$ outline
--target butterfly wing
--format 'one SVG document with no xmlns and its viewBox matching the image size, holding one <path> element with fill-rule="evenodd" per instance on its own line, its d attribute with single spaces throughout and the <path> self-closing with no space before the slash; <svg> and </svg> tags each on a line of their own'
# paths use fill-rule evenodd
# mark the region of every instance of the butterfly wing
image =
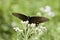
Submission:
<svg viewBox="0 0 60 40">
<path fill-rule="evenodd" d="M 31 17 L 29 21 L 30 25 L 31 23 L 35 23 L 36 25 L 40 23 L 45 22 L 49 20 L 48 18 L 42 17 L 34 16 L 36 17 Z"/>
<path fill-rule="evenodd" d="M 24 15 L 19 13 L 13 13 L 13 15 L 24 21 L 26 21 L 27 20 L 27 16 Z"/>
</svg>

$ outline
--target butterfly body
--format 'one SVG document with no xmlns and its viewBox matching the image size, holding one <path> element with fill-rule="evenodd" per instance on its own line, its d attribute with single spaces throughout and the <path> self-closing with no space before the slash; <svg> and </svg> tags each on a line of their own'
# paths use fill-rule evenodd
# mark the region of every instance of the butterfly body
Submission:
<svg viewBox="0 0 60 40">
<path fill-rule="evenodd" d="M 48 21 L 48 18 L 36 16 L 30 17 L 31 16 L 26 16 L 22 14 L 18 13 L 13 13 L 13 15 L 24 21 L 27 21 L 28 20 L 30 25 L 31 24 L 33 23 L 37 25 L 36 26 L 40 23 Z"/>
</svg>

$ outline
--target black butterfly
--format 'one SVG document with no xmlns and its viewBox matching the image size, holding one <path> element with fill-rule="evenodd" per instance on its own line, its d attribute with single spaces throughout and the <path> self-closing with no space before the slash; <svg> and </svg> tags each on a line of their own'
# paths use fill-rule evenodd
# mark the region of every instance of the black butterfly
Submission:
<svg viewBox="0 0 60 40">
<path fill-rule="evenodd" d="M 29 23 L 29 24 L 34 23 L 36 24 L 37 27 L 39 23 L 45 22 L 49 20 L 49 19 L 45 17 L 33 16 L 35 17 L 26 16 L 22 14 L 18 13 L 13 13 L 13 15 L 24 21 L 27 21 L 28 19 Z"/>
</svg>

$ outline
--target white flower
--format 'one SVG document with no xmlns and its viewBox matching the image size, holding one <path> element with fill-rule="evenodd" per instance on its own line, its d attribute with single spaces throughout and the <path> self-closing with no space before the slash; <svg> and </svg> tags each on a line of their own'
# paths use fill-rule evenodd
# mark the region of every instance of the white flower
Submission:
<svg viewBox="0 0 60 40">
<path fill-rule="evenodd" d="M 50 6 L 45 6 L 45 8 L 41 7 L 43 8 L 40 8 L 40 11 L 44 12 L 49 16 L 54 17 L 55 16 L 54 11 L 53 13 Z"/>
<path fill-rule="evenodd" d="M 34 29 L 38 31 L 38 35 L 42 35 L 43 33 L 42 29 L 38 27 L 37 27 Z"/>
<path fill-rule="evenodd" d="M 30 27 L 30 24 L 28 24 L 28 27 Z"/>
<path fill-rule="evenodd" d="M 41 31 L 40 30 L 39 35 L 42 35 L 43 33 L 43 31 Z"/>
<path fill-rule="evenodd" d="M 43 31 L 47 31 L 47 28 L 42 26 L 40 27 Z"/>
<path fill-rule="evenodd" d="M 21 21 L 22 24 L 28 24 L 29 21 L 28 20 L 26 21 Z"/>
<path fill-rule="evenodd" d="M 48 14 L 46 15 L 53 17 L 55 16 L 54 12 L 48 12 Z"/>
<path fill-rule="evenodd" d="M 45 6 L 44 12 L 45 11 L 46 12 L 50 12 L 51 11 L 51 7 L 49 6 Z"/>
<path fill-rule="evenodd" d="M 44 9 L 43 7 L 39 9 L 43 12 L 50 12 L 51 11 L 51 7 L 49 6 L 45 6 L 45 7 Z"/>
<path fill-rule="evenodd" d="M 35 27 L 37 25 L 33 23 L 32 22 L 31 27 Z"/>
<path fill-rule="evenodd" d="M 17 31 L 22 32 L 24 30 L 22 30 L 17 27 L 13 27 L 14 30 Z"/>
<path fill-rule="evenodd" d="M 53 17 L 56 16 L 53 14 L 55 13 L 51 11 L 51 7 L 50 6 L 46 6 L 44 10 L 44 11 L 49 14 L 46 15 Z"/>
<path fill-rule="evenodd" d="M 39 35 L 42 35 L 43 33 L 44 32 L 40 29 L 38 29 Z"/>
</svg>

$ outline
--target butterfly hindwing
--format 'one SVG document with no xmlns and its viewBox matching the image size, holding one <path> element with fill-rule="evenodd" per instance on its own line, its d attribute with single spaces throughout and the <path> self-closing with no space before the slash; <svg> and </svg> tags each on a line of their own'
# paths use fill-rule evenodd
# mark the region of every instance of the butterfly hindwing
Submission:
<svg viewBox="0 0 60 40">
<path fill-rule="evenodd" d="M 13 13 L 13 15 L 24 21 L 26 21 L 27 20 L 27 16 L 24 15 L 19 13 Z"/>
</svg>

